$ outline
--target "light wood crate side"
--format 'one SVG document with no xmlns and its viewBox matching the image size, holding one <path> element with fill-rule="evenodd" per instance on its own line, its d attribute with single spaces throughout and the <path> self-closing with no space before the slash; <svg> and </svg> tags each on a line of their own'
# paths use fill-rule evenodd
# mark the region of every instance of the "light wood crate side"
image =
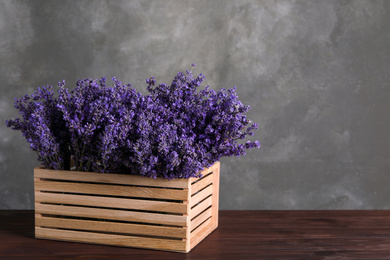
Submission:
<svg viewBox="0 0 390 260">
<path fill-rule="evenodd" d="M 104 234 L 100 233 L 79 231 L 67 230 L 52 229 L 46 228 L 36 227 L 36 237 L 39 238 L 56 240 L 76 242 L 80 242 L 98 244 L 132 247 L 152 249 L 183 252 L 186 252 L 186 240 L 180 240 L 164 239 L 144 237 L 133 236 L 129 236 L 113 234 Z"/>
<path fill-rule="evenodd" d="M 220 163 L 216 162 L 211 168 L 212 174 L 212 184 L 206 188 L 197 193 L 196 193 L 194 197 L 200 194 L 206 190 L 211 188 L 212 195 L 208 197 L 206 192 L 201 196 L 205 196 L 207 199 L 203 200 L 202 203 L 196 204 L 195 202 L 195 207 L 192 208 L 190 215 L 194 216 L 191 222 L 190 227 L 191 231 L 190 238 L 190 248 L 192 249 L 214 230 L 218 227 L 218 223 L 219 197 L 219 185 L 220 167 Z M 208 200 L 208 202 L 211 200 L 211 207 L 208 207 L 208 204 L 202 204 Z M 201 204 L 202 206 L 202 208 L 197 209 Z M 194 200 L 189 203 L 194 203 Z M 205 208 L 205 210 L 202 209 Z"/>
</svg>

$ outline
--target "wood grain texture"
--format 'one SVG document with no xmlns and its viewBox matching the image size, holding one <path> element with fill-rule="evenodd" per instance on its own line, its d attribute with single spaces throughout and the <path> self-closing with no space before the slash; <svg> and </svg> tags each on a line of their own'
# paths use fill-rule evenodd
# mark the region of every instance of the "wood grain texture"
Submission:
<svg viewBox="0 0 390 260">
<path fill-rule="evenodd" d="M 207 175 L 209 176 L 206 176 L 197 182 L 192 185 L 191 190 L 191 195 L 192 195 L 212 183 L 212 175 Z"/>
<path fill-rule="evenodd" d="M 219 193 L 220 173 L 220 162 L 216 162 L 212 167 L 214 169 L 212 169 L 215 174 L 213 174 L 213 180 L 212 201 L 212 213 L 211 218 L 212 222 L 212 226 L 214 229 L 218 227 L 218 223 L 219 215 L 218 217 L 219 211 Z"/>
<path fill-rule="evenodd" d="M 152 198 L 174 200 L 186 200 L 187 198 L 188 190 L 182 189 L 151 188 L 143 187 L 122 186 L 118 185 L 105 185 L 105 189 L 101 189 L 101 185 L 97 184 L 77 183 L 67 183 L 55 181 L 35 181 L 35 190 L 40 190 L 58 192 L 67 192 L 83 194 L 93 194 L 115 196 L 127 197 L 146 198 Z"/>
<path fill-rule="evenodd" d="M 40 214 L 36 214 L 35 219 L 35 225 L 39 227 L 47 227 L 79 230 L 108 232 L 112 233 L 135 234 L 153 236 L 157 236 L 177 238 L 186 238 L 186 228 L 180 227 L 156 226 L 138 224 L 122 223 L 109 222 L 100 220 L 88 220 L 70 219 L 50 217 L 43 216 Z"/>
<path fill-rule="evenodd" d="M 217 228 L 218 224 L 219 200 L 219 179 L 220 163 L 218 162 L 209 168 L 212 172 L 210 181 L 211 185 L 205 182 L 202 186 L 206 188 L 201 189 L 198 193 L 194 193 L 191 188 L 190 194 L 193 194 L 190 201 L 191 206 L 195 205 L 199 207 L 198 203 L 209 198 L 211 198 L 211 207 L 203 212 L 199 215 L 191 213 L 190 212 L 190 216 L 196 216 L 192 219 L 190 227 L 191 233 L 189 238 L 190 248 L 193 248 L 204 239 L 213 231 Z M 200 210 L 195 207 L 190 210 L 198 212 Z M 198 183 L 196 183 L 191 186 L 194 186 Z M 209 197 L 208 193 L 212 195 Z"/>
<path fill-rule="evenodd" d="M 181 188 L 186 188 L 187 186 L 188 179 L 179 179 L 169 180 L 161 178 L 156 179 L 140 176 L 133 175 L 115 174 L 95 173 L 89 172 L 67 171 L 63 171 L 59 172 L 55 170 L 43 169 L 36 166 L 34 174 L 36 178 L 42 178 L 54 180 L 64 180 L 86 182 L 91 182 L 96 183 L 136 185 L 143 186 L 158 187 Z"/>
<path fill-rule="evenodd" d="M 36 230 L 35 234 L 37 238 L 99 244 L 166 250 L 178 252 L 188 252 L 216 228 L 215 222 L 218 218 L 218 203 L 216 199 L 219 195 L 212 192 L 219 192 L 217 188 L 219 184 L 219 162 L 202 172 L 202 178 L 178 179 L 173 180 L 159 179 L 154 180 L 144 177 L 128 175 L 89 173 L 82 172 L 45 170 L 41 168 L 35 168 L 34 172 L 35 204 L 35 224 Z"/>
<path fill-rule="evenodd" d="M 74 206 L 56 205 L 45 204 L 35 203 L 36 213 L 41 214 L 56 215 L 61 216 L 80 217 L 102 219 L 110 220 L 127 221 L 147 223 L 154 224 L 159 224 L 179 226 L 185 226 L 187 222 L 186 216 L 175 215 L 154 213 L 133 211 L 121 210 L 104 209 L 96 208 L 90 208 Z"/>
<path fill-rule="evenodd" d="M 35 194 L 35 201 L 40 202 L 58 204 L 65 204 L 86 206 L 101 207 L 139 210 L 154 211 L 174 213 L 181 213 L 185 214 L 187 211 L 187 205 L 182 203 L 177 203 L 161 201 L 121 198 L 107 197 L 93 196 L 79 195 L 41 192 Z"/>
<path fill-rule="evenodd" d="M 191 231 L 197 227 L 206 220 L 212 216 L 212 208 L 209 208 L 197 216 L 192 220 L 191 221 L 190 227 Z"/>
<path fill-rule="evenodd" d="M 107 234 L 95 233 L 79 231 L 65 230 L 60 230 L 37 227 L 35 231 L 36 233 L 36 237 L 39 238 L 68 241 L 75 242 L 79 242 L 110 245 L 132 247 L 144 248 L 153 249 L 175 251 L 184 251 L 186 242 L 183 240 L 179 240 L 161 239 L 145 237 L 134 236 L 130 236 Z"/>
<path fill-rule="evenodd" d="M 199 243 L 215 229 L 213 225 L 213 222 L 211 218 L 209 218 L 199 226 L 191 233 L 190 240 L 190 247 L 192 248 L 194 247 Z"/>
<path fill-rule="evenodd" d="M 34 238 L 34 211 L 21 211 L 1 210 L 0 215 L 0 259 L 165 259 L 192 259 L 304 259 L 323 259 L 327 260 L 346 259 L 379 259 L 388 260 L 390 255 L 390 211 L 386 210 L 380 211 L 347 211 L 343 210 L 325 211 L 219 211 L 219 227 L 187 254 L 182 254 L 169 252 L 78 243 L 61 242 Z"/>
<path fill-rule="evenodd" d="M 212 194 L 213 188 L 211 184 L 204 189 L 200 191 L 191 197 L 190 204 L 191 207 L 195 206 L 197 204 L 202 201 L 206 198 L 210 196 Z"/>
<path fill-rule="evenodd" d="M 191 219 L 198 215 L 199 214 L 203 211 L 210 207 L 211 207 L 212 203 L 212 198 L 211 196 L 209 197 L 201 202 L 202 203 L 197 204 L 194 208 L 191 209 L 191 211 L 190 215 Z"/>
</svg>

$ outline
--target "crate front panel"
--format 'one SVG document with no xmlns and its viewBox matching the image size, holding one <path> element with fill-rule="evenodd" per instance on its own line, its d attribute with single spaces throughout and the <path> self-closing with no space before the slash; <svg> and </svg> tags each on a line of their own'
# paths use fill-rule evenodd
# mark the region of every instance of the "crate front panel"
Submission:
<svg viewBox="0 0 390 260">
<path fill-rule="evenodd" d="M 153 179 L 137 176 L 66 171 L 58 171 L 35 168 L 35 185 L 36 237 L 49 239 L 145 248 L 183 252 L 188 252 L 194 245 L 189 239 L 196 240 L 195 232 L 203 231 L 206 222 L 213 218 L 213 198 L 218 196 L 213 194 L 212 195 L 216 172 L 219 176 L 219 162 L 217 172 L 214 166 L 202 172 L 203 178 L 177 179 L 169 181 L 162 179 Z"/>
</svg>

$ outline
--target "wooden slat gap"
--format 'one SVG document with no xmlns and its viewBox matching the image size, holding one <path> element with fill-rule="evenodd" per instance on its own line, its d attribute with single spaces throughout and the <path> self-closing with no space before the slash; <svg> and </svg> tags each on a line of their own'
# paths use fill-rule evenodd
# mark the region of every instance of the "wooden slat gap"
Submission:
<svg viewBox="0 0 390 260">
<path fill-rule="evenodd" d="M 132 212 L 136 212 L 149 213 L 165 215 L 182 216 L 186 216 L 186 214 L 182 213 L 178 213 L 163 211 L 155 211 L 136 209 L 131 209 L 123 208 L 117 207 L 119 208 L 105 207 L 92 206 L 73 204 L 55 203 L 43 202 L 39 202 L 40 204 L 47 205 L 66 206 L 74 206 L 82 208 L 87 208 L 100 209 L 111 210 L 115 211 L 116 210 Z"/>
<path fill-rule="evenodd" d="M 212 195 L 211 193 L 210 195 L 209 195 L 203 199 L 202 200 L 191 207 L 191 210 L 195 208 L 196 206 L 200 204 L 207 199 L 213 196 Z"/>
<path fill-rule="evenodd" d="M 197 203 L 194 207 L 190 212 L 191 216 L 195 216 L 199 214 L 202 210 L 203 211 L 212 205 L 212 196 L 208 198 L 207 198 L 203 201 L 198 204 Z"/>
<path fill-rule="evenodd" d="M 211 174 L 207 176 L 200 181 L 191 186 L 191 195 L 194 195 L 201 190 L 211 184 L 212 184 L 213 180 L 213 175 Z"/>
<path fill-rule="evenodd" d="M 210 219 L 211 219 L 211 216 L 206 219 L 196 227 L 193 229 L 192 229 L 190 233 L 192 233 L 198 229 L 202 227 L 201 226 L 205 223 Z"/>
<path fill-rule="evenodd" d="M 209 207 L 205 209 L 201 212 L 195 216 L 191 218 L 191 222 L 192 221 L 196 218 L 202 214 L 206 211 L 208 210 L 213 206 L 210 205 Z"/>
<path fill-rule="evenodd" d="M 38 214 L 44 217 L 56 218 L 61 219 L 68 219 L 73 220 L 71 219 L 80 220 L 96 221 L 98 222 L 100 221 L 105 222 L 109 222 L 121 224 L 134 224 L 152 226 L 170 227 L 175 228 L 184 228 L 186 229 L 188 227 L 178 225 L 160 224 L 149 223 L 145 222 L 132 221 L 114 220 L 110 219 L 98 218 L 94 218 L 82 217 L 63 215 L 43 214 Z"/>
<path fill-rule="evenodd" d="M 152 198 L 140 197 L 126 196 L 97 194 L 84 193 L 66 192 L 56 191 L 38 190 L 34 191 L 36 192 L 40 192 L 45 193 L 56 194 L 75 195 L 85 196 L 98 197 L 116 198 L 127 199 L 132 199 L 150 201 L 166 202 L 173 203 L 182 204 L 186 204 L 189 202 L 187 201 L 171 199 Z"/>
<path fill-rule="evenodd" d="M 192 220 L 190 226 L 193 231 L 199 224 L 200 224 L 208 219 L 212 217 L 212 208 L 210 208 L 200 214 L 196 218 Z"/>
<path fill-rule="evenodd" d="M 213 171 L 210 171 L 210 172 L 204 175 L 200 178 L 199 178 L 191 183 L 191 185 L 193 185 L 205 178 L 213 173 Z"/>
<path fill-rule="evenodd" d="M 188 190 L 188 188 L 167 187 L 161 186 L 138 185 L 131 184 L 111 183 L 106 183 L 95 181 L 97 182 L 86 181 L 82 181 L 64 180 L 52 178 L 40 178 L 39 177 L 40 181 L 46 182 L 50 182 L 69 183 L 90 184 L 106 185 L 119 186 L 129 187 L 148 188 L 158 189 L 175 190 Z"/>
<path fill-rule="evenodd" d="M 211 182 L 210 184 L 209 184 L 201 189 L 195 193 L 190 196 L 193 197 L 195 196 L 204 190 L 213 185 Z"/>
</svg>

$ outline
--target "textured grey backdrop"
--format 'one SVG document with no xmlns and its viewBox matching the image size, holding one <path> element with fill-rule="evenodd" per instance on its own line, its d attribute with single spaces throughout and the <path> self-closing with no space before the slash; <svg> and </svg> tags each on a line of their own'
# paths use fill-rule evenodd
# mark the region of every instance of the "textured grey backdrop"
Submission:
<svg viewBox="0 0 390 260">
<path fill-rule="evenodd" d="M 241 100 L 252 107 L 249 117 L 260 124 L 257 136 L 263 148 L 248 153 L 246 157 L 222 159 L 220 205 L 222 209 L 390 209 L 390 119 L 389 115 L 390 79 L 390 1 L 228 1 L 224 0 L 124 1 L 35 1 L 0 0 L 0 199 L 0 209 L 30 209 L 34 208 L 32 168 L 39 163 L 20 133 L 6 128 L 3 121 L 18 115 L 13 106 L 13 98 L 32 93 L 38 86 L 53 84 L 65 78 L 70 87 L 81 77 L 116 77 L 125 82 L 131 82 L 138 90 L 145 91 L 145 79 L 154 76 L 161 82 L 169 83 L 176 72 L 186 70 L 194 61 L 198 67 L 196 71 L 206 74 L 206 83 L 215 89 L 237 86 Z"/>
</svg>

